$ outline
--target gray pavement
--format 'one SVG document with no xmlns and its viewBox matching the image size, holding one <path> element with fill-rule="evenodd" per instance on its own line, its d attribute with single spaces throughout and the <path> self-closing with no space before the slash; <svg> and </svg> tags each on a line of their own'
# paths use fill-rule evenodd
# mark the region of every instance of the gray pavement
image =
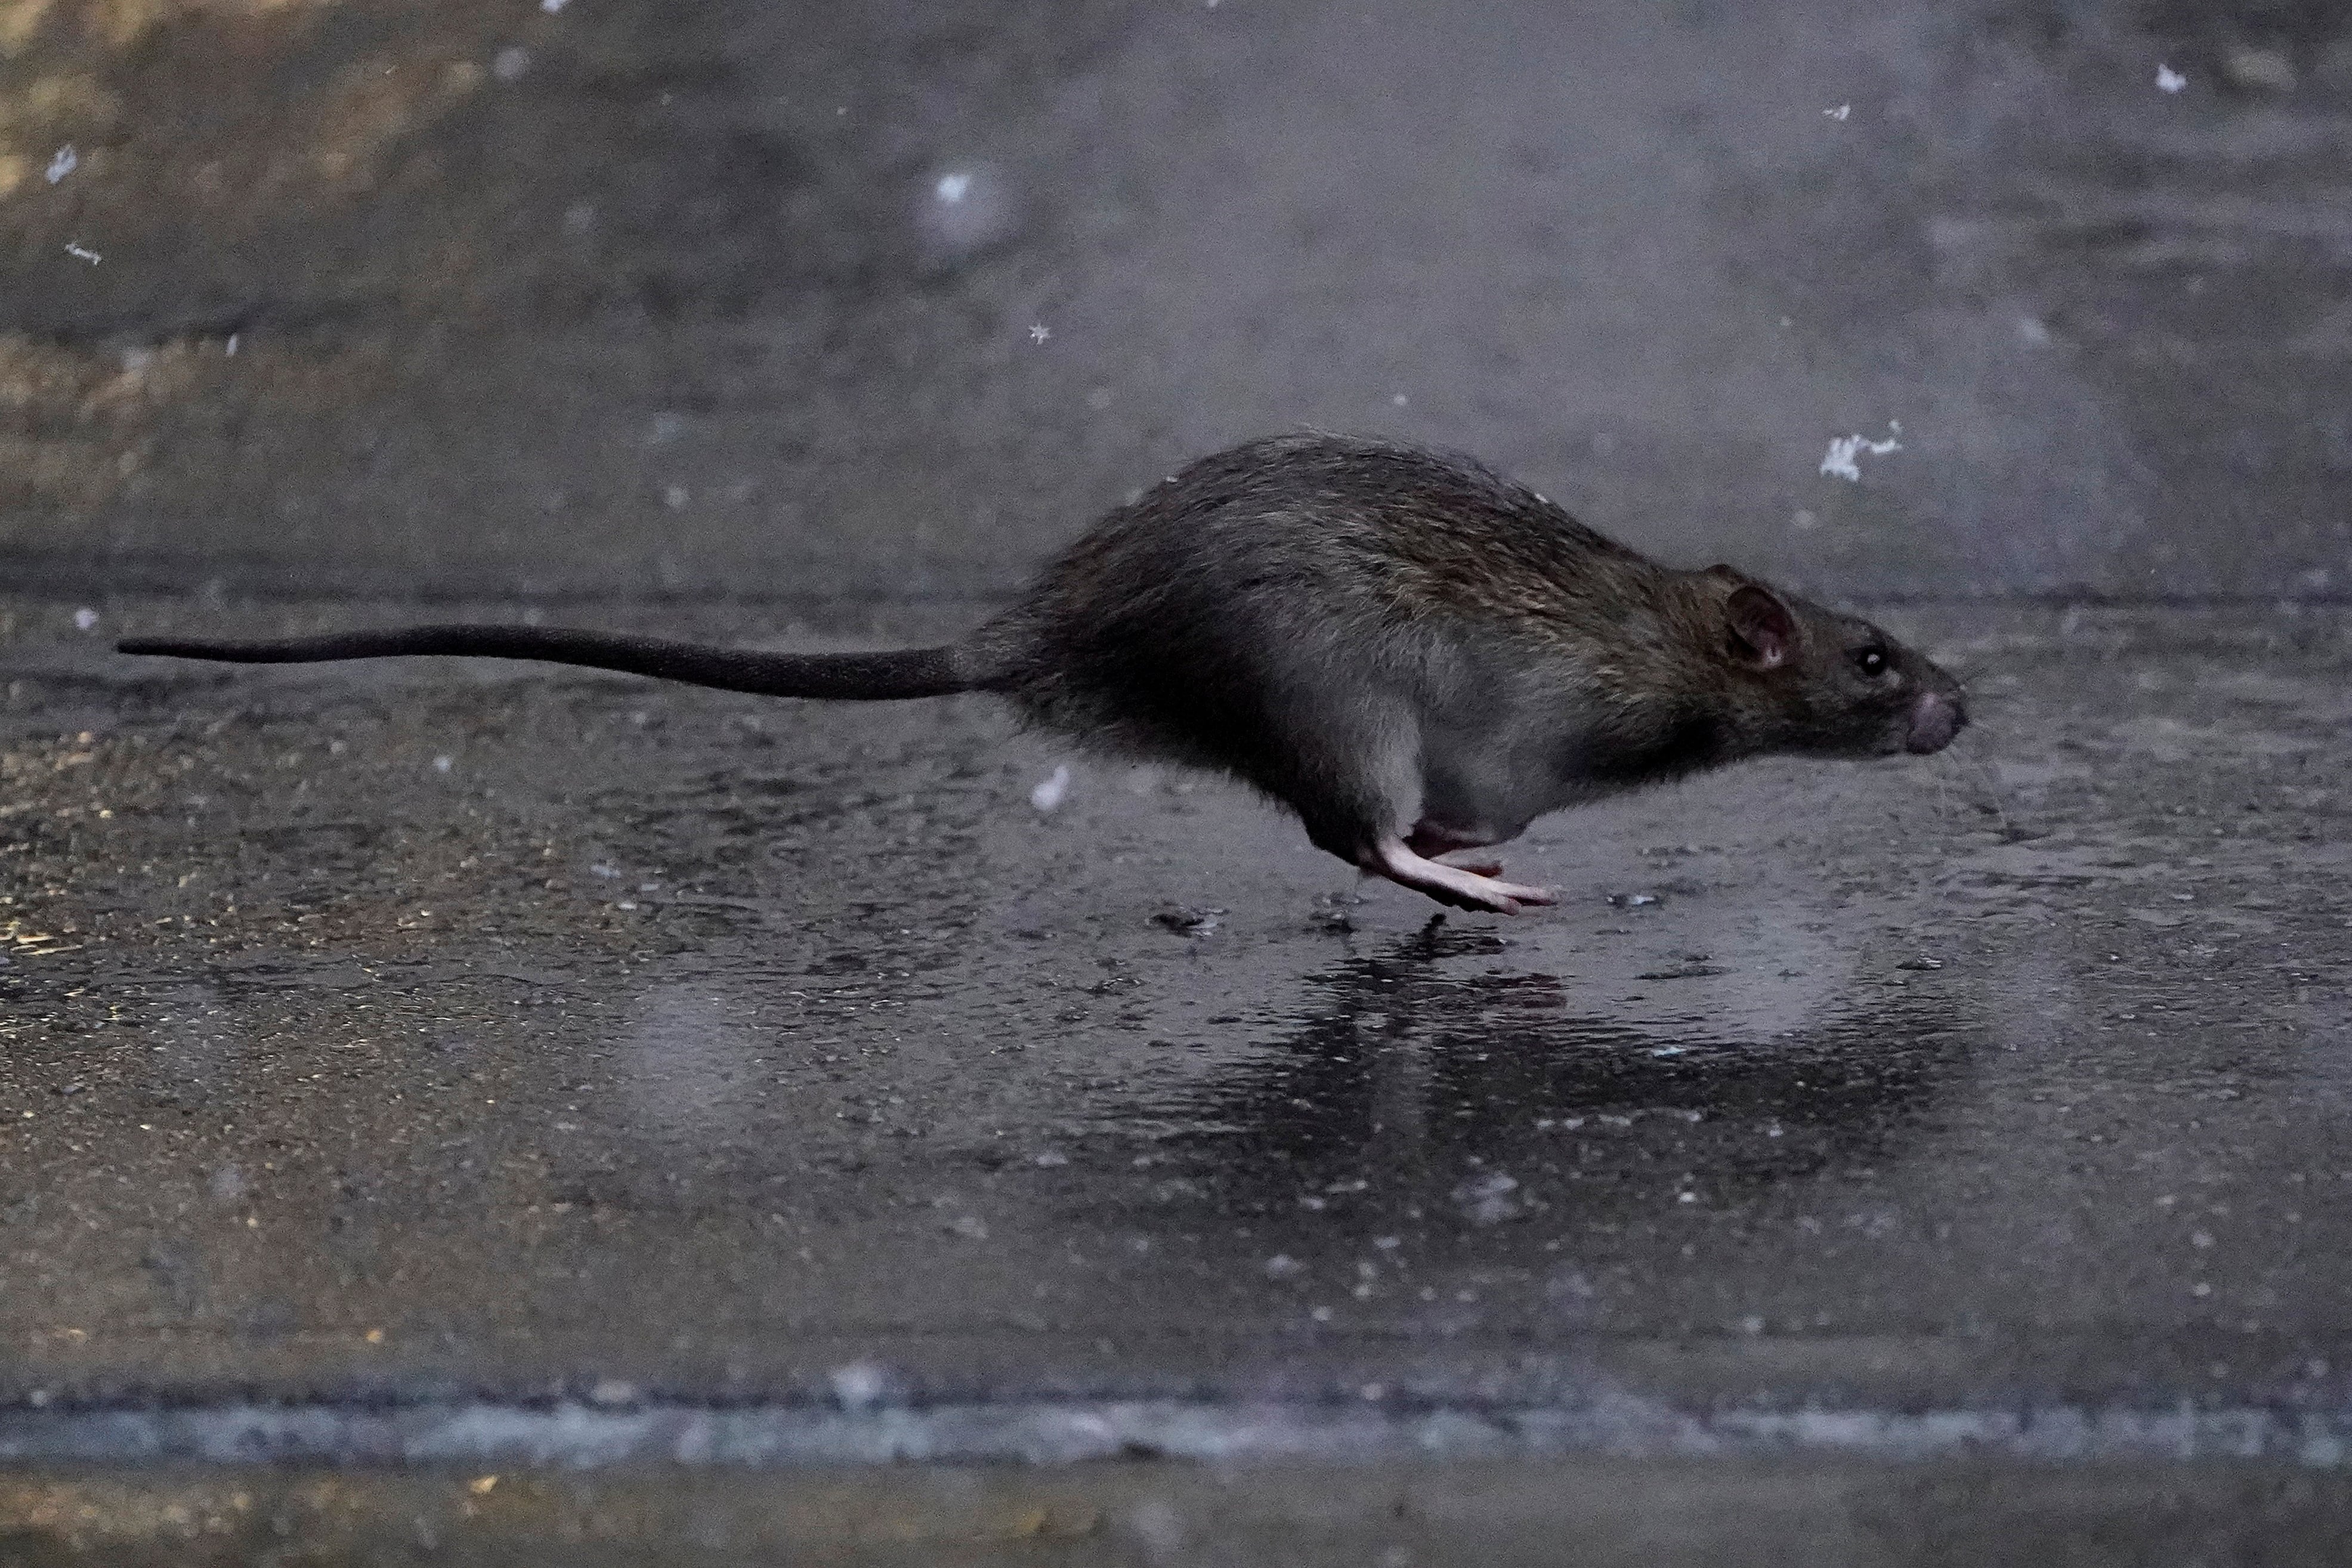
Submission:
<svg viewBox="0 0 2352 1568">
<path fill-rule="evenodd" d="M 2352 25 L 2335 0 L 2074 0 L 2063 5 L 1810 0 L 1579 6 L 1366 0 L 1070 1 L 978 19 L 958 5 L 576 3 L 562 9 L 406 0 L 373 6 L 55 6 L 10 58 L 26 105 L 5 131 L 20 183 L 0 204 L 0 547 L 59 591 L 231 590 L 991 594 L 1119 497 L 1213 446 L 1305 422 L 1471 447 L 1639 545 L 1856 592 L 2343 593 L 2352 449 Z M 1900 441 L 1850 483 L 1820 473 L 1832 438 Z M 63 144 L 82 161 L 52 186 L 41 174 Z"/>
<path fill-rule="evenodd" d="M 1020 7 L 397 4 L 19 5 L 0 26 L 0 1561 L 505 1561 L 559 1539 L 571 1561 L 1549 1562 L 1916 1563 L 2323 1562 L 2352 1521 L 2343 881 L 2352 425 L 2352 17 L 2326 0 L 1447 5 L 1293 0 Z M 1449 915 L 1353 876 L 1227 786 L 1075 756 L 979 700 L 825 709 L 517 666 L 440 663 L 249 672 L 115 658 L 113 635 L 520 616 L 797 646 L 887 644 L 967 626 L 1101 508 L 1221 442 L 1304 423 L 1469 447 L 1677 563 L 1727 559 L 1878 613 L 1968 675 L 1979 723 L 1942 758 L 1870 768 L 1772 764 L 1538 824 L 1512 866 L 1570 896 L 1519 922 Z"/>
<path fill-rule="evenodd" d="M 5 620 L 7 1223 L 0 1451 L 50 1466 L 141 1456 L 445 1463 L 1171 1458 L 1212 1461 L 1808 1454 L 1864 1459 L 2352 1464 L 2341 893 L 2347 664 L 2342 612 L 1921 608 L 1893 618 L 1973 683 L 1982 716 L 1962 747 L 1930 762 L 1763 765 L 1540 824 L 1512 865 L 1568 893 L 1559 911 L 1517 920 L 1450 915 L 1353 876 L 1254 801 L 1210 781 L 1101 765 L 1020 734 L 984 699 L 871 706 L 777 704 L 512 664 L 429 663 L 247 672 L 121 661 L 103 639 L 229 612 L 132 601 L 82 632 L 63 603 L 16 602 Z M 783 616 L 619 606 L 581 619 L 784 638 Z M 790 634 L 814 644 L 935 633 L 958 616 L 942 609 Z M 264 631 L 392 612 L 315 603 L 234 612 Z M 1067 765 L 1067 798 L 1042 813 L 1032 789 Z"/>
</svg>

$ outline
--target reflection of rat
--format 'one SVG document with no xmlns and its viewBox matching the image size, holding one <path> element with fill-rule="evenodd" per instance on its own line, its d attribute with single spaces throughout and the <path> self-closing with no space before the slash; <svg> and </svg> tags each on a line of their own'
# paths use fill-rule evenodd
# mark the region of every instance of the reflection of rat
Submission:
<svg viewBox="0 0 2352 1568">
<path fill-rule="evenodd" d="M 1016 605 L 951 646 L 881 653 L 807 654 L 748 652 L 555 629 L 445 625 L 264 643 L 126 640 L 123 652 L 252 662 L 298 662 L 415 653 L 535 658 L 772 695 L 884 700 L 979 690 L 1004 694 L 1034 722 L 1139 757 L 1229 772 L 1297 811 L 1313 843 L 1352 864 L 1456 906 L 1509 912 L 1553 895 L 1501 881 L 1492 861 L 1450 865 L 1434 857 L 1510 841 L 1538 814 L 1760 754 L 1872 757 L 1941 750 L 1967 720 L 1955 678 L 1868 623 L 1780 593 L 1723 565 L 1690 572 L 1661 566 L 1579 524 L 1552 502 L 1473 465 L 1418 450 L 1317 434 L 1259 440 L 1197 462 L 1108 517 L 1047 568 Z"/>
</svg>

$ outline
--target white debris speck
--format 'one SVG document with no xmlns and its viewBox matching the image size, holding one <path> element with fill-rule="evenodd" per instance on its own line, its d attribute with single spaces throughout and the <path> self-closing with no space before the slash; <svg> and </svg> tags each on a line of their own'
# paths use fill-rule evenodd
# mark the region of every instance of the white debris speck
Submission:
<svg viewBox="0 0 2352 1568">
<path fill-rule="evenodd" d="M 1042 344 L 1048 340 L 1051 335 L 1051 329 L 1043 323 L 1034 324 L 1027 330 L 1034 343 Z"/>
<path fill-rule="evenodd" d="M 225 343 L 225 354 L 228 357 L 235 357 L 238 351 L 240 338 L 240 334 L 232 332 Z"/>
<path fill-rule="evenodd" d="M 1312 1308 L 1309 1314 L 1313 1321 L 1318 1323 L 1328 1323 L 1333 1319 L 1333 1310 L 1328 1305 L 1318 1305 Z"/>
<path fill-rule="evenodd" d="M 557 15 L 565 9 L 569 0 L 540 0 L 540 9 L 544 13 L 550 15 Z"/>
<path fill-rule="evenodd" d="M 1052 774 L 1034 787 L 1029 795 L 1030 805 L 1038 812 L 1050 814 L 1058 809 L 1066 798 L 1071 779 L 1071 770 L 1066 763 L 1055 767 Z"/>
<path fill-rule="evenodd" d="M 2155 85 L 2161 90 L 2168 93 L 2179 93 L 2186 87 L 2188 78 L 2182 74 L 2172 69 L 2168 65 L 2159 64 L 2155 79 Z"/>
<path fill-rule="evenodd" d="M 1821 518 L 1811 510 L 1800 508 L 1791 516 L 1791 526 L 1799 531 L 1810 531 L 1819 527 Z"/>
<path fill-rule="evenodd" d="M 1409 405 L 1409 394 L 1400 392 L 1391 394 L 1391 401 L 1392 405 L 1401 408 Z"/>
<path fill-rule="evenodd" d="M 638 904 L 633 900 L 622 900 L 617 903 L 616 906 L 619 910 L 626 912 L 634 912 L 638 908 Z"/>
<path fill-rule="evenodd" d="M 589 869 L 593 875 L 604 879 L 617 878 L 621 874 L 617 868 L 606 863 L 599 862 L 591 865 Z"/>
<path fill-rule="evenodd" d="M 1875 440 L 1859 434 L 1832 438 L 1818 470 L 1822 475 L 1858 482 L 1862 476 L 1856 459 L 1864 454 L 1879 457 L 1901 450 L 1899 422 L 1890 422 L 1890 436 L 1884 440 Z"/>
<path fill-rule="evenodd" d="M 977 1216 L 964 1215 L 957 1218 L 949 1223 L 946 1228 L 954 1234 L 968 1239 L 982 1241 L 987 1240 L 990 1233 L 986 1223 Z"/>
<path fill-rule="evenodd" d="M 1843 103 L 1838 106 L 1822 111 L 1825 117 L 1843 122 L 1849 119 L 1852 110 L 1851 103 Z"/>
<path fill-rule="evenodd" d="M 93 629 L 100 620 L 99 612 L 90 607 L 79 608 L 73 614 L 73 621 L 77 629 L 86 632 Z"/>
<path fill-rule="evenodd" d="M 961 202 L 970 192 L 972 181 L 969 172 L 954 172 L 940 175 L 934 187 L 936 196 L 940 202 L 950 204 Z"/>
<path fill-rule="evenodd" d="M 2051 333 L 2046 324 L 2037 318 L 2029 316 L 2020 318 L 2017 326 L 2018 334 L 2024 341 L 2037 345 L 2048 343 L 2051 340 Z"/>
<path fill-rule="evenodd" d="M 664 494 L 664 503 L 669 509 L 676 510 L 684 508 L 690 500 L 690 492 L 687 486 L 673 485 L 666 487 Z"/>
<path fill-rule="evenodd" d="M 518 46 L 509 46 L 497 51 L 492 59 L 492 74 L 501 82 L 511 83 L 520 79 L 528 72 L 531 62 L 529 50 Z"/>
<path fill-rule="evenodd" d="M 453 757 L 443 755 L 435 758 L 433 765 L 436 771 L 446 774 L 449 772 L 453 766 Z"/>
<path fill-rule="evenodd" d="M 1056 1150 L 1044 1150 L 1033 1156 L 1032 1165 L 1045 1168 L 1053 1168 L 1066 1166 L 1070 1163 L 1067 1155 Z"/>
<path fill-rule="evenodd" d="M 93 266 L 98 265 L 101 258 L 100 254 L 76 242 L 70 242 L 63 248 L 68 256 L 84 261 Z"/>
<path fill-rule="evenodd" d="M 1286 1254 L 1277 1254 L 1266 1260 L 1263 1270 L 1269 1278 L 1278 1280 L 1293 1278 L 1304 1272 L 1304 1265 Z"/>
<path fill-rule="evenodd" d="M 880 1403 L 887 1389 L 887 1375 L 884 1369 L 871 1362 L 856 1362 L 835 1368 L 828 1375 L 829 1385 L 835 1399 L 843 1408 L 853 1411 L 867 1409 Z"/>
<path fill-rule="evenodd" d="M 45 180 L 53 185 L 61 182 L 78 167 L 79 160 L 76 148 L 69 143 L 58 148 L 45 170 Z"/>
</svg>

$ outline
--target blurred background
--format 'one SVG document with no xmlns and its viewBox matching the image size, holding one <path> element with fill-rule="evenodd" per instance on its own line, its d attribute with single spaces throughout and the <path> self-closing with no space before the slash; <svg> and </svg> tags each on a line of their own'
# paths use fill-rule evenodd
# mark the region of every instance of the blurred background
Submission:
<svg viewBox="0 0 2352 1568">
<path fill-rule="evenodd" d="M 1088 0 L 982 9 L 956 0 L 798 5 L 735 0 L 0 0 L 0 549 L 19 585 L 65 592 L 995 596 L 1103 509 L 1205 449 L 1302 423 L 1470 448 L 1625 538 L 1687 565 L 1726 558 L 1839 596 L 2339 595 L 2352 580 L 2352 7 L 2334 0 L 1695 0 L 1612 6 L 1351 0 Z"/>
</svg>

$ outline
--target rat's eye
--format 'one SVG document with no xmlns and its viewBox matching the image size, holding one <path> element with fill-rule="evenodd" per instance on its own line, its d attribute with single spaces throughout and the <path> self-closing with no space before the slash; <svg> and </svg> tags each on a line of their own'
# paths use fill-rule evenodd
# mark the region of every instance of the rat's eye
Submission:
<svg viewBox="0 0 2352 1568">
<path fill-rule="evenodd" d="M 1885 674 L 1890 666 L 1884 648 L 1874 645 L 1856 650 L 1851 656 L 1855 666 L 1863 675 L 1868 678 L 1876 678 Z"/>
</svg>

